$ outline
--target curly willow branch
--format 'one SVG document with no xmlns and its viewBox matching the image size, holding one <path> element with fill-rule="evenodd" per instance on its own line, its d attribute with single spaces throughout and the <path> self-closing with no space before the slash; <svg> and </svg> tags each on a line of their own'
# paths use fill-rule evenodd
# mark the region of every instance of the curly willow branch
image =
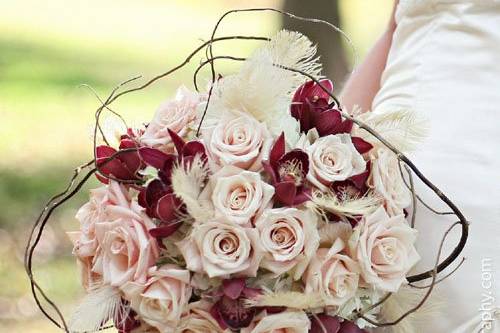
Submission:
<svg viewBox="0 0 500 333">
<path fill-rule="evenodd" d="M 350 39 L 337 27 L 329 22 L 317 19 L 301 17 L 274 8 L 251 8 L 229 11 L 222 15 L 215 26 L 210 40 L 201 44 L 180 64 L 167 71 L 152 78 L 145 83 L 137 87 L 119 91 L 123 87 L 142 77 L 135 77 L 120 84 L 113 89 L 105 101 L 98 98 L 100 104 L 95 113 L 95 121 L 93 143 L 94 159 L 76 169 L 65 190 L 50 199 L 33 225 L 25 251 L 24 263 L 30 282 L 32 293 L 37 305 L 41 311 L 52 323 L 66 332 L 69 332 L 64 317 L 58 307 L 45 293 L 36 281 L 33 272 L 33 259 L 35 250 L 41 239 L 43 231 L 54 211 L 77 194 L 93 174 L 99 173 L 104 177 L 115 179 L 99 172 L 101 166 L 115 159 L 118 155 L 126 152 L 135 151 L 135 148 L 121 150 L 105 160 L 98 163 L 96 157 L 97 139 L 98 131 L 103 137 L 103 141 L 107 142 L 100 124 L 100 117 L 103 111 L 107 110 L 118 116 L 116 112 L 110 109 L 109 105 L 123 95 L 142 90 L 159 80 L 166 77 L 187 65 L 197 53 L 207 47 L 207 60 L 201 63 L 194 75 L 195 86 L 197 73 L 207 64 L 211 66 L 212 79 L 204 112 L 199 124 L 198 132 L 202 124 L 207 110 L 216 76 L 214 61 L 218 59 L 227 59 L 240 61 L 244 59 L 227 56 L 213 57 L 213 44 L 218 41 L 231 40 L 248 40 L 269 41 L 268 37 L 248 36 L 228 36 L 215 38 L 216 31 L 224 18 L 230 14 L 241 12 L 256 12 L 271 11 L 295 19 L 308 22 L 324 24 L 342 35 L 356 52 Z M 435 283 L 436 274 L 448 266 L 458 257 L 466 242 L 468 233 L 468 222 L 455 204 L 421 173 L 415 165 L 409 159 L 369 126 L 342 110 L 339 100 L 321 84 L 318 79 L 299 70 L 275 64 L 282 69 L 299 73 L 314 81 L 334 100 L 334 104 L 340 109 L 343 117 L 352 121 L 360 127 L 368 132 L 396 154 L 398 159 L 413 171 L 417 177 L 436 193 L 439 198 L 447 204 L 460 221 L 453 225 L 460 224 L 462 228 L 462 236 L 459 243 L 452 253 L 441 263 L 439 263 L 439 254 L 435 268 L 420 274 L 408 277 L 410 283 L 432 278 L 429 290 L 424 298 L 420 303 L 419 307 L 425 302 Z M 50 305 L 60 319 L 60 323 L 50 315 L 42 304 L 41 298 Z M 94 165 L 75 186 L 75 182 L 84 168 L 90 167 L 93 163 Z M 397 323 L 409 314 L 412 310 L 393 323 L 372 323 L 379 326 L 386 326 Z M 379 306 L 390 296 L 387 296 L 373 307 Z M 360 317 L 364 319 L 363 312 L 359 312 Z M 98 330 L 108 329 L 107 325 Z M 439 252 L 441 253 L 442 243 Z"/>
</svg>

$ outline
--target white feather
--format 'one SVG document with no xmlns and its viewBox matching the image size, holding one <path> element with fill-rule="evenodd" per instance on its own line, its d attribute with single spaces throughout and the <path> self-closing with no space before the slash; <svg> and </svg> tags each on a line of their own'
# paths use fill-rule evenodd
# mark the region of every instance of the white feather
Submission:
<svg viewBox="0 0 500 333">
<path fill-rule="evenodd" d="M 352 218 L 353 217 L 361 215 L 368 215 L 380 206 L 380 198 L 371 192 L 365 195 L 360 197 L 344 192 L 344 195 L 340 197 L 334 193 L 325 193 L 318 191 L 314 191 L 310 200 L 307 204 L 310 208 L 322 215 L 325 212 L 333 213 Z"/>
<path fill-rule="evenodd" d="M 416 146 L 424 140 L 428 132 L 428 121 L 420 115 L 411 110 L 395 110 L 372 113 L 374 112 L 368 112 L 364 113 L 358 118 L 378 132 L 381 136 L 401 151 L 406 152 L 415 150 Z M 382 145 L 378 140 L 365 130 L 357 128 L 356 135 L 361 137 L 367 141 L 376 145 Z"/>
<path fill-rule="evenodd" d="M 300 85 L 308 79 L 304 76 L 279 67 L 279 65 L 299 70 L 315 77 L 320 76 L 321 67 L 316 56 L 316 48 L 307 37 L 297 32 L 293 32 L 282 30 L 262 47 L 256 50 L 254 54 L 244 63 L 238 74 L 226 76 L 215 85 L 215 92 L 207 114 L 207 124 L 213 124 L 221 113 L 222 110 L 236 110 L 249 113 L 258 120 L 265 123 L 273 135 L 278 135 L 284 130 L 288 144 L 293 145 L 298 139 L 298 125 L 295 119 L 290 116 L 289 109 L 292 94 Z"/>
<path fill-rule="evenodd" d="M 422 332 L 421 327 L 422 325 L 430 320 L 440 318 L 444 303 L 433 293 L 421 308 L 404 319 L 397 325 L 388 327 L 386 330 L 387 333 L 415 333 Z M 384 321 L 392 321 L 397 319 L 403 315 L 406 312 L 418 304 L 424 296 L 427 290 L 423 289 L 412 288 L 408 286 L 403 286 L 398 292 L 391 295 L 383 304 L 381 309 L 380 316 Z"/>
<path fill-rule="evenodd" d="M 128 306 L 123 303 L 120 291 L 117 288 L 109 286 L 103 286 L 92 290 L 86 295 L 75 311 L 69 323 L 69 330 L 72 332 L 96 332 L 109 321 L 118 318 L 124 318 L 129 310 Z"/>
<path fill-rule="evenodd" d="M 175 167 L 172 172 L 172 186 L 177 197 L 181 198 L 186 206 L 189 215 L 197 221 L 203 221 L 209 219 L 212 215 L 212 210 L 209 204 L 204 204 L 204 201 L 199 200 L 199 196 L 203 188 L 205 182 L 208 176 L 209 170 L 207 163 L 204 162 L 200 155 L 196 155 L 190 165 L 181 164 Z"/>
</svg>

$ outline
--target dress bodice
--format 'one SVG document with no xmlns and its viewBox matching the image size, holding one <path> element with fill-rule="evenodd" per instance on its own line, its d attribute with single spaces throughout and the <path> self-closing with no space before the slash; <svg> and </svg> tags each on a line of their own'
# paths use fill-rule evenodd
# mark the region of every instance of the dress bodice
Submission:
<svg viewBox="0 0 500 333">
<path fill-rule="evenodd" d="M 412 109 L 429 120 L 430 128 L 428 137 L 418 150 L 410 155 L 412 160 L 425 175 L 453 200 L 471 222 L 469 239 L 463 254 L 467 259 L 461 268 L 450 278 L 439 284 L 436 288 L 443 296 L 448 305 L 439 319 L 428 321 L 425 327 L 416 332 L 476 333 L 490 323 L 485 318 L 492 317 L 493 329 L 483 332 L 500 332 L 500 182 L 500 0 L 401 0 L 396 13 L 397 28 L 394 34 L 386 68 L 382 76 L 381 88 L 373 101 L 372 112 L 381 112 L 392 109 Z M 422 206 L 418 206 L 416 225 L 420 235 L 418 249 L 423 258 L 417 270 L 422 271 L 432 268 L 442 235 L 452 221 L 433 215 Z M 439 200 L 422 185 L 418 184 L 417 189 L 426 202 L 437 208 L 441 209 Z M 443 257 L 454 248 L 458 234 L 454 234 L 445 245 Z M 485 263 L 491 264 L 491 271 L 484 267 Z M 491 273 L 492 280 L 484 280 Z"/>
</svg>

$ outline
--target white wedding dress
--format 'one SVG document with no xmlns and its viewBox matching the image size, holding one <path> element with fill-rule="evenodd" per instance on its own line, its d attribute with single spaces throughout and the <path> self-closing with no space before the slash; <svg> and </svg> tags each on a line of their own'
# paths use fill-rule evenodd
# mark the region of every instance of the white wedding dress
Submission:
<svg viewBox="0 0 500 333">
<path fill-rule="evenodd" d="M 396 14 L 397 26 L 380 90 L 373 103 L 373 113 L 393 109 L 412 109 L 428 118 L 431 127 L 428 138 L 411 157 L 419 169 L 449 197 L 463 212 L 471 223 L 469 240 L 463 253 L 467 260 L 452 277 L 437 285 L 437 294 L 446 303 L 441 316 L 427 321 L 417 332 L 444 333 L 500 332 L 500 0 L 401 0 Z M 432 214 L 419 204 L 416 227 L 420 231 L 418 249 L 423 258 L 417 269 L 420 273 L 433 267 L 441 237 L 454 219 Z M 421 182 L 417 188 L 426 202 L 441 210 L 447 209 Z M 459 238 L 459 227 L 447 240 L 442 256 L 449 255 Z"/>
</svg>

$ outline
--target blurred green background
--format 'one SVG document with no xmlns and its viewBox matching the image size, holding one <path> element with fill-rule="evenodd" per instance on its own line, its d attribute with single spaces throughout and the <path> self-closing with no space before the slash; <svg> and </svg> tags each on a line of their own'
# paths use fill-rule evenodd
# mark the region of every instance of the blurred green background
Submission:
<svg viewBox="0 0 500 333">
<path fill-rule="evenodd" d="M 207 39 L 218 17 L 227 9 L 264 6 L 281 8 L 286 4 L 277 0 L 247 1 L 214 0 L 210 1 L 166 0 L 121 1 L 105 0 L 0 0 L 0 157 L 0 275 L 0 332 L 55 332 L 59 331 L 41 316 L 32 300 L 22 263 L 22 256 L 29 229 L 39 211 L 50 196 L 63 188 L 74 167 L 91 158 L 91 130 L 93 113 L 99 103 L 90 90 L 80 85 L 88 84 L 103 98 L 119 82 L 140 74 L 145 80 L 181 62 L 201 40 Z M 66 315 L 70 314 L 81 294 L 76 266 L 71 255 L 71 247 L 63 231 L 78 228 L 74 216 L 77 208 L 86 201 L 87 193 L 83 191 L 54 216 L 46 230 L 37 254 L 35 274 L 49 295 L 59 303 Z M 361 60 L 385 26 L 392 4 L 392 0 L 339 0 L 337 4 L 331 0 L 332 7 L 337 6 L 341 26 L 352 39 Z M 184 70 L 144 91 L 123 97 L 113 105 L 131 124 L 147 122 L 163 99 L 171 97 L 176 87 L 183 83 L 191 89 L 193 71 L 200 58 L 196 58 Z M 240 14 L 229 18 L 222 26 L 219 35 L 240 34 L 269 36 L 283 24 L 277 14 Z M 258 42 L 230 42 L 216 45 L 216 53 L 246 56 Z M 345 48 L 346 69 L 353 66 L 352 54 Z M 337 68 L 334 79 L 339 87 L 345 78 Z M 236 69 L 234 65 L 219 63 L 219 69 L 226 72 Z M 337 60 L 324 55 L 322 60 L 333 63 Z M 319 6 L 319 2 L 307 1 L 310 6 Z M 86 189 L 98 184 L 93 181 Z"/>
</svg>

